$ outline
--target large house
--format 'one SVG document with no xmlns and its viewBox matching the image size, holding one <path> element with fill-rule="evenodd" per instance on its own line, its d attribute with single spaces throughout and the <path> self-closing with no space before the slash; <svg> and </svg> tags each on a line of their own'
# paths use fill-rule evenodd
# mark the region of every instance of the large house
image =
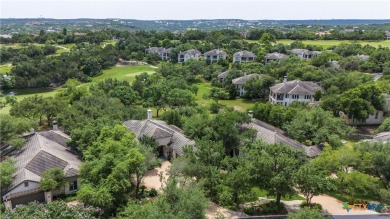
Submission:
<svg viewBox="0 0 390 219">
<path fill-rule="evenodd" d="M 222 83 L 225 79 L 228 74 L 228 71 L 224 71 L 226 72 L 221 72 L 220 75 L 219 73 L 217 77 L 218 81 Z"/>
<path fill-rule="evenodd" d="M 190 59 L 200 60 L 199 59 L 201 55 L 201 52 L 195 49 L 189 49 L 191 50 L 187 50 L 183 52 L 180 52 L 178 55 L 178 62 L 180 63 L 188 61 Z"/>
<path fill-rule="evenodd" d="M 214 49 L 212 50 L 207 52 L 203 54 L 205 58 L 207 63 L 212 63 L 216 62 L 221 59 L 226 59 L 227 55 L 227 53 L 219 49 Z"/>
<path fill-rule="evenodd" d="M 51 131 L 33 132 L 24 136 L 26 142 L 22 148 L 12 151 L 6 155 L 15 161 L 16 172 L 14 173 L 12 183 L 2 191 L 2 198 L 7 208 L 12 208 L 20 204 L 26 204 L 32 201 L 45 202 L 50 203 L 56 195 L 69 194 L 76 192 L 80 187 L 80 182 L 78 179 L 78 173 L 81 162 L 80 158 L 68 148 L 66 147 L 66 143 L 70 138 L 63 132 L 56 130 L 49 130 Z M 59 168 L 63 170 L 66 176 L 67 183 L 63 188 L 47 192 L 42 191 L 39 187 L 41 178 L 43 173 L 52 168 Z"/>
<path fill-rule="evenodd" d="M 244 50 L 244 51 L 237 52 L 233 54 L 233 63 L 238 63 L 253 62 L 255 60 L 256 56 L 254 53 Z"/>
<path fill-rule="evenodd" d="M 303 150 L 306 154 L 310 158 L 318 156 L 322 150 L 317 146 L 306 146 L 296 141 L 285 136 L 283 131 L 271 125 L 259 120 L 255 119 L 251 119 L 251 122 L 247 124 L 243 124 L 241 127 L 242 130 L 253 129 L 256 131 L 256 139 L 260 140 L 268 144 L 276 144 L 278 143 L 287 145 L 297 150 Z"/>
<path fill-rule="evenodd" d="M 237 95 L 240 96 L 244 95 L 246 91 L 245 92 L 244 86 L 247 82 L 249 79 L 254 78 L 259 78 L 259 79 L 263 77 L 264 75 L 255 74 L 255 73 L 253 74 L 245 75 L 241 77 L 233 79 L 232 82 L 236 88 L 237 92 Z"/>
<path fill-rule="evenodd" d="M 287 77 L 285 77 L 283 82 L 270 87 L 269 101 L 273 104 L 280 104 L 286 106 L 290 105 L 293 101 L 306 102 L 311 102 L 316 91 L 319 90 L 323 93 L 323 88 L 317 84 L 311 81 L 301 81 L 299 80 L 287 81 Z"/>
<path fill-rule="evenodd" d="M 135 133 L 136 137 L 139 138 L 143 136 L 151 137 L 157 141 L 159 145 L 158 151 L 160 156 L 162 156 L 167 159 L 172 158 L 183 155 L 183 148 L 188 145 L 193 145 L 196 143 L 194 141 L 189 139 L 184 135 L 183 130 L 173 125 L 169 125 L 165 122 L 160 120 L 152 120 L 152 111 L 148 109 L 148 119 L 144 120 L 130 120 L 123 123 L 128 129 L 131 132 Z"/>
<path fill-rule="evenodd" d="M 344 118 L 345 122 L 350 125 L 379 125 L 383 123 L 383 122 L 387 117 L 388 112 L 390 112 L 390 95 L 386 94 L 384 96 L 385 100 L 385 104 L 383 112 L 382 110 L 377 111 L 373 114 L 368 115 L 365 121 L 361 122 L 359 122 L 352 117 L 348 117 L 347 115 L 342 112 L 340 112 L 340 116 Z"/>
<path fill-rule="evenodd" d="M 289 51 L 289 53 L 297 56 L 302 59 L 306 59 L 305 60 L 314 58 L 315 57 L 322 52 L 318 51 L 310 51 L 306 49 L 293 49 Z"/>
<path fill-rule="evenodd" d="M 272 61 L 279 61 L 279 62 L 284 59 L 288 57 L 287 55 L 280 53 L 274 52 L 276 53 L 270 53 L 266 55 L 264 59 L 265 59 L 265 64 L 266 64 Z"/>
<path fill-rule="evenodd" d="M 144 51 L 148 54 L 150 53 L 154 53 L 158 54 L 161 60 L 166 61 L 171 61 L 171 48 L 155 47 L 150 47 Z"/>
<path fill-rule="evenodd" d="M 390 31 L 386 31 L 386 39 L 389 40 L 390 40 Z"/>
</svg>

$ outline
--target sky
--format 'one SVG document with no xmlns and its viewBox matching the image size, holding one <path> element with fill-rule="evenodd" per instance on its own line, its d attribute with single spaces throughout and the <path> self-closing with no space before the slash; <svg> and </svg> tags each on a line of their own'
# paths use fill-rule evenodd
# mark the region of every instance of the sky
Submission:
<svg viewBox="0 0 390 219">
<path fill-rule="evenodd" d="M 308 0 L 304 1 L 300 0 L 210 0 L 207 1 L 203 0 L 146 0 L 142 1 L 138 0 L 82 0 L 78 1 L 74 0 L 0 0 L 0 18 L 37 18 L 41 17 L 46 18 L 68 19 L 81 18 L 113 18 L 147 20 L 180 20 L 203 19 L 234 19 L 257 20 L 293 20 L 316 19 L 390 19 L 390 0 Z"/>
</svg>

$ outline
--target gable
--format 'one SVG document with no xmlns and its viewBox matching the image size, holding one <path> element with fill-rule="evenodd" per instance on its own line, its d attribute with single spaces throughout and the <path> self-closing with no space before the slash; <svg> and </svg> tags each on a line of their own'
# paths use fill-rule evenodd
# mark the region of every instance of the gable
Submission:
<svg viewBox="0 0 390 219">
<path fill-rule="evenodd" d="M 42 176 L 43 172 L 49 169 L 57 167 L 61 169 L 64 169 L 68 164 L 67 162 L 52 155 L 44 151 L 41 151 L 27 164 L 26 169 L 40 176 Z"/>
</svg>

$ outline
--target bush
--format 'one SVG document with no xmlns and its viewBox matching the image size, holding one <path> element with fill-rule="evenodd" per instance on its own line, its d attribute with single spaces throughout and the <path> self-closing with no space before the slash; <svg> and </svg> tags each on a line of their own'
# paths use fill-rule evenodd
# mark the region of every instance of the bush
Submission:
<svg viewBox="0 0 390 219">
<path fill-rule="evenodd" d="M 322 210 L 322 208 L 321 204 L 315 203 L 311 203 L 310 205 L 306 202 L 301 202 L 303 203 L 299 206 L 302 208 L 306 207 L 313 208 L 320 210 Z"/>
<path fill-rule="evenodd" d="M 157 190 L 153 188 L 149 191 L 149 196 L 152 197 L 156 197 L 158 194 Z"/>
<path fill-rule="evenodd" d="M 288 213 L 283 203 L 280 203 L 280 205 L 273 201 L 266 203 L 262 205 L 261 206 L 261 213 L 264 214 L 286 214 Z"/>
<path fill-rule="evenodd" d="M 213 102 L 212 104 L 211 102 L 210 109 L 211 113 L 216 114 L 219 112 L 219 104 L 215 102 Z"/>
</svg>

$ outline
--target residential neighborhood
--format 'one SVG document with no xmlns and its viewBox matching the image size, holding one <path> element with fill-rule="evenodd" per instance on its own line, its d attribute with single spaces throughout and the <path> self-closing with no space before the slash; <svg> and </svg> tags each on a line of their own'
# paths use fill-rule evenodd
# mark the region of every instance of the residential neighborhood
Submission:
<svg viewBox="0 0 390 219">
<path fill-rule="evenodd" d="M 211 1 L 206 4 L 193 1 L 131 1 L 65 2 L 61 0 L 45 4 L 33 0 L 22 4 L 27 9 L 20 13 L 20 2 L 4 1 L 0 18 L 0 218 L 48 218 L 123 219 L 128 218 L 207 219 L 238 218 L 309 219 L 352 218 L 373 219 L 390 218 L 390 21 L 385 11 L 388 3 L 363 1 L 346 3 L 339 1 L 330 3 L 285 0 L 272 2 Z"/>
</svg>

